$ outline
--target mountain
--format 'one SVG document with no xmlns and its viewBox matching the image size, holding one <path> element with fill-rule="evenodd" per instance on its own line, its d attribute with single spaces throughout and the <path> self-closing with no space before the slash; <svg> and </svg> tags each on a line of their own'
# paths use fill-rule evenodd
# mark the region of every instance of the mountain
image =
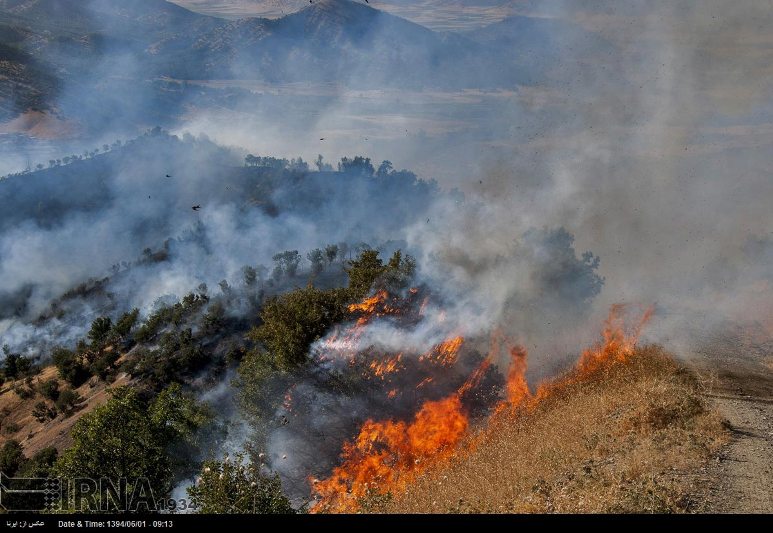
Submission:
<svg viewBox="0 0 773 533">
<path fill-rule="evenodd" d="M 297 12 L 278 19 L 250 18 L 228 22 L 193 40 L 184 36 L 166 41 L 158 46 L 159 55 L 168 55 L 168 46 L 183 51 L 188 43 L 193 54 L 188 56 L 188 69 L 192 63 L 201 65 L 207 77 L 249 79 L 278 82 L 317 81 L 336 82 L 359 87 L 398 86 L 459 87 L 503 82 L 502 70 L 487 52 L 486 47 L 459 36 L 440 34 L 419 25 L 375 9 L 365 4 L 348 0 L 320 0 Z"/>
<path fill-rule="evenodd" d="M 159 115 L 177 116 L 187 100 L 158 81 L 163 78 L 256 80 L 265 83 L 333 83 L 356 88 L 494 88 L 528 82 L 528 74 L 518 63 L 518 54 L 500 54 L 490 43 L 461 35 L 438 32 L 351 0 L 318 0 L 301 10 L 277 19 L 255 18 L 228 20 L 198 14 L 164 0 L 89 0 L 0 0 L 0 43 L 17 57 L 0 69 L 0 106 L 5 118 L 25 109 L 49 109 L 67 118 L 77 118 L 86 130 L 93 124 L 119 123 L 141 125 L 170 124 Z"/>
</svg>

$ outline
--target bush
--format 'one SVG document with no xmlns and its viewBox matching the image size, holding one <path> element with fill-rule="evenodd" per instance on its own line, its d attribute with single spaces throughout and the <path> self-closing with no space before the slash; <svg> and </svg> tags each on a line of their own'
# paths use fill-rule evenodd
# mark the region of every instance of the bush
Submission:
<svg viewBox="0 0 773 533">
<path fill-rule="evenodd" d="M 60 393 L 59 386 L 59 382 L 55 379 L 51 379 L 47 380 L 40 384 L 39 389 L 40 392 L 43 397 L 49 400 L 56 402 L 58 398 Z"/>
<path fill-rule="evenodd" d="M 59 347 L 54 349 L 52 355 L 52 359 L 59 372 L 60 376 L 75 388 L 81 385 L 91 376 L 80 355 L 64 348 Z"/>
<path fill-rule="evenodd" d="M 13 422 L 8 422 L 3 424 L 2 429 L 4 433 L 9 435 L 12 434 L 16 433 L 21 430 L 21 426 L 20 425 Z"/>
<path fill-rule="evenodd" d="M 207 461 L 196 484 L 188 489 L 192 503 L 200 513 L 209 514 L 291 514 L 295 512 L 286 496 L 283 494 L 278 476 L 265 476 L 260 473 L 260 468 L 253 464 L 245 465 L 241 456 L 237 456 L 236 460 L 231 460 L 227 457 L 222 461 Z"/>
<path fill-rule="evenodd" d="M 3 366 L 3 374 L 6 379 L 15 379 L 31 375 L 35 370 L 31 359 L 28 358 L 16 353 L 11 353 L 7 345 L 3 347 L 5 358 Z"/>
<path fill-rule="evenodd" d="M 9 477 L 13 476 L 19 469 L 22 465 L 25 459 L 22 446 L 18 441 L 12 439 L 6 442 L 0 450 L 0 472 Z"/>
<path fill-rule="evenodd" d="M 72 413 L 76 407 L 82 400 L 81 396 L 75 391 L 71 389 L 66 389 L 61 391 L 57 400 L 56 399 L 55 407 L 66 416 Z"/>
<path fill-rule="evenodd" d="M 33 416 L 38 422 L 43 423 L 51 419 L 54 419 L 57 415 L 56 409 L 50 406 L 44 401 L 39 401 L 41 402 L 36 403 L 33 409 L 32 414 Z"/>
</svg>

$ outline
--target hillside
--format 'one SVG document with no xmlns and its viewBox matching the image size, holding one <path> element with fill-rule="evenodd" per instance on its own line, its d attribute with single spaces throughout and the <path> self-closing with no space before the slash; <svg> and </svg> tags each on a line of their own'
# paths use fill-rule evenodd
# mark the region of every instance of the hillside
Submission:
<svg viewBox="0 0 773 533">
<path fill-rule="evenodd" d="M 538 403 L 501 415 L 473 437 L 452 460 L 422 475 L 404 491 L 382 501 L 364 502 L 369 511 L 405 513 L 659 513 L 706 511 L 707 477 L 701 473 L 729 438 L 718 415 L 708 406 L 703 396 L 703 385 L 694 375 L 656 347 L 640 348 L 629 360 L 610 364 L 589 375 L 560 377 L 537 391 L 545 396 Z"/>
<path fill-rule="evenodd" d="M 63 391 L 67 386 L 66 382 L 59 377 L 57 370 L 54 366 L 47 366 L 28 384 L 21 381 L 4 383 L 0 389 L 0 447 L 11 439 L 20 442 L 27 457 L 31 457 L 48 447 L 54 447 L 60 452 L 70 446 L 72 442 L 70 432 L 74 424 L 83 416 L 91 412 L 96 407 L 105 403 L 109 397 L 107 391 L 108 387 L 119 387 L 130 382 L 130 377 L 122 373 L 111 383 L 95 379 L 73 389 L 81 398 L 72 413 L 61 413 L 53 419 L 39 421 L 32 415 L 35 405 L 43 399 L 38 393 L 23 399 L 14 389 L 37 389 L 46 381 L 55 380 Z"/>
<path fill-rule="evenodd" d="M 461 35 L 440 33 L 351 0 L 323 0 L 277 19 L 246 18 L 230 21 L 195 13 L 163 0 L 78 2 L 42 0 L 20 2 L 5 0 L 0 6 L 0 54 L 19 56 L 0 63 L 0 108 L 8 118 L 28 109 L 45 109 L 80 121 L 84 129 L 103 127 L 105 122 L 122 117 L 124 123 L 165 124 L 180 117 L 198 94 L 182 95 L 158 82 L 161 77 L 188 80 L 217 79 L 254 80 L 269 84 L 298 83 L 333 83 L 352 88 L 442 88 L 446 89 L 510 87 L 532 79 L 519 62 L 520 53 L 499 55 L 483 41 L 477 42 Z M 229 102 L 230 92 L 213 92 L 216 103 Z"/>
</svg>

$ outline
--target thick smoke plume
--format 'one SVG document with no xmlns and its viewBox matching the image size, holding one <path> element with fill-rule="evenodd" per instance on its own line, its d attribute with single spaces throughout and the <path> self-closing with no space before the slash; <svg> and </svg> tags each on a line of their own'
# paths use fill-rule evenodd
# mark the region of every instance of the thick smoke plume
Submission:
<svg viewBox="0 0 773 533">
<path fill-rule="evenodd" d="M 93 131 L 100 105 L 86 108 L 81 121 L 98 143 L 161 122 L 180 138 L 155 133 L 87 160 L 0 182 L 3 211 L 0 219 L 0 331 L 3 343 L 38 354 L 83 335 L 93 316 L 139 307 L 147 314 L 160 296 L 180 297 L 205 282 L 211 292 L 221 279 L 238 285 L 244 265 L 271 265 L 271 256 L 283 250 L 309 250 L 331 243 L 367 243 L 413 254 L 419 263 L 414 284 L 433 295 L 420 320 L 408 327 L 398 322 L 374 321 L 362 330 L 357 347 L 416 358 L 448 339 L 462 335 L 471 361 L 485 357 L 491 330 L 500 329 L 530 350 L 530 374 L 537 379 L 555 373 L 593 334 L 610 304 L 620 302 L 658 306 L 645 337 L 690 354 L 693 329 L 709 330 L 727 321 L 758 322 L 773 330 L 773 210 L 773 150 L 771 13 L 769 1 L 681 3 L 663 2 L 516 2 L 506 5 L 518 16 L 456 36 L 434 37 L 414 27 L 393 23 L 371 26 L 369 39 L 381 46 L 397 36 L 457 47 L 462 37 L 490 52 L 509 76 L 454 67 L 442 87 L 415 79 L 401 87 L 399 61 L 373 80 L 372 65 L 356 61 L 324 65 L 312 81 L 254 79 L 267 68 L 242 55 L 217 70 L 231 77 L 219 84 L 157 78 L 132 94 L 123 76 L 142 76 L 142 50 L 104 61 L 61 89 L 58 106 L 71 114 L 101 78 L 117 86 L 114 119 L 106 130 Z M 275 411 L 267 422 L 265 465 L 279 472 L 296 499 L 308 494 L 308 475 L 334 466 L 342 442 L 364 419 L 389 413 L 380 396 L 367 388 L 343 395 L 331 389 L 330 378 L 347 365 L 328 359 L 311 368 L 292 385 L 293 411 Z M 417 182 L 403 172 L 384 186 L 330 172 L 308 173 L 305 181 L 274 184 L 260 206 L 244 201 L 256 192 L 241 162 L 247 153 L 312 160 L 322 152 L 329 162 L 358 153 L 415 171 L 428 182 Z M 108 277 L 103 288 L 80 298 L 64 298 L 79 284 Z M 437 395 L 457 387 L 460 376 L 449 375 Z M 327 352 L 329 337 L 312 347 L 312 356 Z M 408 416 L 415 404 L 409 402 L 390 414 Z M 324 0 L 326 8 L 350 8 L 347 2 Z M 174 106 L 155 92 L 159 82 Z M 50 308 L 55 299 L 64 315 Z"/>
</svg>

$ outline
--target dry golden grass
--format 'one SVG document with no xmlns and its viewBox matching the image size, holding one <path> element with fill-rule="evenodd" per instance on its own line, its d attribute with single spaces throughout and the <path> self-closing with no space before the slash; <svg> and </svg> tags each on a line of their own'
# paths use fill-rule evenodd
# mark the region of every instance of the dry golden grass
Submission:
<svg viewBox="0 0 773 533">
<path fill-rule="evenodd" d="M 5 383 L 0 389 L 0 447 L 12 439 L 19 441 L 23 447 L 26 456 L 31 457 L 46 447 L 53 446 L 60 451 L 70 446 L 71 440 L 70 431 L 75 422 L 98 406 L 103 404 L 109 399 L 108 388 L 121 386 L 130 383 L 130 377 L 123 373 L 111 384 L 93 378 L 75 390 L 83 399 L 75 412 L 68 416 L 60 414 L 54 419 L 42 423 L 36 420 L 32 414 L 35 404 L 44 399 L 38 392 L 27 398 L 21 398 L 13 388 L 23 388 L 36 390 L 41 383 L 50 379 L 58 380 L 61 391 L 68 387 L 67 383 L 60 378 L 55 366 L 46 366 L 31 381 L 30 387 L 26 385 L 23 380 Z"/>
<path fill-rule="evenodd" d="M 626 363 L 611 362 L 587 376 L 569 375 L 554 381 L 550 395 L 531 408 L 499 415 L 470 440 L 467 451 L 459 452 L 451 462 L 424 474 L 402 494 L 375 497 L 363 502 L 363 510 L 374 512 L 409 513 L 522 513 L 687 512 L 699 510 L 699 502 L 695 501 L 695 473 L 728 438 L 719 417 L 707 409 L 701 395 L 701 385 L 692 373 L 679 365 L 658 347 L 640 348 Z"/>
</svg>

